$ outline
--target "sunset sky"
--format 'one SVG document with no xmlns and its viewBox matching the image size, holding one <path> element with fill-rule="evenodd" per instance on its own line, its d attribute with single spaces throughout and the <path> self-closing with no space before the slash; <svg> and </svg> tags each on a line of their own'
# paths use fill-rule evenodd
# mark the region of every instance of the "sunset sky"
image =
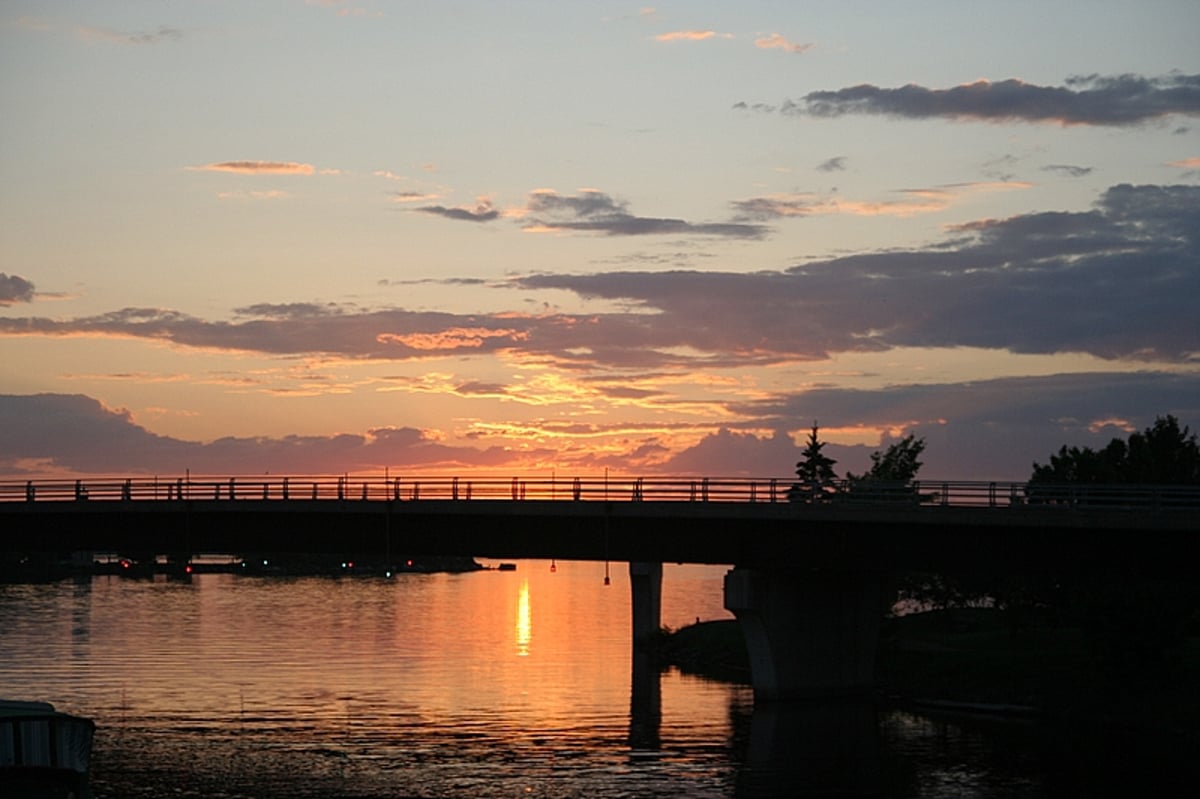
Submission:
<svg viewBox="0 0 1200 799">
<path fill-rule="evenodd" d="M 648 7 L 614 2 L 390 2 L 383 0 L 193 0 L 115 3 L 5 0 L 0 18 L 0 478 L 58 474 L 462 473 L 789 476 L 815 419 L 841 474 L 867 468 L 870 452 L 909 432 L 927 438 L 923 478 L 1023 479 L 1062 444 L 1102 445 L 1169 414 L 1200 428 L 1200 3 L 1190 0 L 1131 2 L 673 2 Z"/>
</svg>

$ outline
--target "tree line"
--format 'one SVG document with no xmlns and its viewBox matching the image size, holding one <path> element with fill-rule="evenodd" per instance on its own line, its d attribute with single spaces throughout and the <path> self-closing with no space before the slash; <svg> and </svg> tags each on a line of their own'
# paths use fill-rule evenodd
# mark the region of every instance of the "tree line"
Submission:
<svg viewBox="0 0 1200 799">
<path fill-rule="evenodd" d="M 1181 427 L 1177 418 L 1170 414 L 1159 417 L 1143 431 L 1132 433 L 1127 440 L 1115 437 L 1103 449 L 1063 445 L 1044 465 L 1034 461 L 1029 483 L 1031 499 L 1048 486 L 1119 484 L 1200 485 L 1200 443 L 1186 425 Z M 834 468 L 837 462 L 822 451 L 827 444 L 819 439 L 819 425 L 814 421 L 795 471 L 798 479 L 789 490 L 789 501 L 809 503 L 828 501 L 840 492 L 871 492 L 878 497 L 911 497 L 915 495 L 914 483 L 922 464 L 920 458 L 926 447 L 925 440 L 912 434 L 871 455 L 871 467 L 862 474 L 847 473 L 840 481 Z"/>
</svg>

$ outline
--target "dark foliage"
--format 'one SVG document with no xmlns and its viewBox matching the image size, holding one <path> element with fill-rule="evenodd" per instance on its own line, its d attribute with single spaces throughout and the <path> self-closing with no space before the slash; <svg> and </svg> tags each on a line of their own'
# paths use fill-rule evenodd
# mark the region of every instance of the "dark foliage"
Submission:
<svg viewBox="0 0 1200 799">
<path fill-rule="evenodd" d="M 1113 484 L 1200 485 L 1200 445 L 1195 434 L 1191 434 L 1187 426 L 1182 427 L 1174 416 L 1159 417 L 1145 431 L 1132 433 L 1127 442 L 1116 437 L 1099 452 L 1087 447 L 1061 447 L 1045 466 L 1034 462 L 1030 486 L 1076 484 Z"/>
<path fill-rule="evenodd" d="M 881 452 L 877 451 L 871 454 L 872 467 L 862 475 L 846 474 L 851 494 L 868 495 L 871 500 L 893 500 L 910 501 L 919 500 L 914 482 L 922 463 L 919 459 L 926 445 L 925 440 L 910 434 Z"/>
</svg>

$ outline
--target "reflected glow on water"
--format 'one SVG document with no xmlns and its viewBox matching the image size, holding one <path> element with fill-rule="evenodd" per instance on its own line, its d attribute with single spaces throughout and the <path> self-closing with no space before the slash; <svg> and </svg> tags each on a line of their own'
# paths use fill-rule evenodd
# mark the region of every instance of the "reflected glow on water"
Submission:
<svg viewBox="0 0 1200 799">
<path fill-rule="evenodd" d="M 523 580 L 518 591 L 516 618 L 516 642 L 518 655 L 527 656 L 532 636 L 532 618 L 530 609 L 528 580 Z"/>
<path fill-rule="evenodd" d="M 1095 756 L 1095 737 L 1064 738 L 1034 725 L 981 725 L 850 704 L 807 705 L 754 711 L 750 689 L 642 668 L 629 652 L 631 613 L 627 571 L 614 568 L 612 586 L 603 585 L 603 564 L 520 562 L 516 571 L 364 578 L 261 578 L 208 574 L 181 580 L 104 577 L 37 585 L 0 585 L 0 693 L 12 698 L 44 700 L 97 721 L 93 780 L 97 797 L 226 796 L 485 797 L 750 797 L 845 794 L 899 797 L 1104 795 L 1108 785 L 1144 793 L 1151 775 L 1176 775 L 1196 758 L 1175 757 L 1151 745 L 1133 759 L 1133 745 L 1104 736 L 1104 756 Z M 725 615 L 721 607 L 721 567 L 664 568 L 663 622 L 671 627 Z"/>
<path fill-rule="evenodd" d="M 516 571 L 364 578 L 260 578 L 205 573 L 183 580 L 101 577 L 41 585 L 0 585 L 0 683 L 6 696 L 43 699 L 96 720 L 95 784 L 98 796 L 235 793 L 257 796 L 392 796 L 563 795 L 726 796 L 732 781 L 730 704 L 748 708 L 749 691 L 672 674 L 664 677 L 653 717 L 661 727 L 654 750 L 636 753 L 630 748 L 631 678 L 629 586 L 624 571 L 614 570 L 613 586 L 603 586 L 603 564 L 562 562 L 552 574 L 542 562 L 520 562 Z M 721 569 L 685 570 L 664 595 L 664 621 L 719 616 Z"/>
</svg>

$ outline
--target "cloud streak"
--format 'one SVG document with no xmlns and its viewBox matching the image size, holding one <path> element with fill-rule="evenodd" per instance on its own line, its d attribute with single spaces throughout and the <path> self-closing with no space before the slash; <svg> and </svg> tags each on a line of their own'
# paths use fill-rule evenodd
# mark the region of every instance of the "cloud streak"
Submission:
<svg viewBox="0 0 1200 799">
<path fill-rule="evenodd" d="M 193 171 L 203 171 L 222 172 L 246 175 L 312 175 L 316 172 L 313 165 L 305 163 L 286 161 L 269 161 L 244 160 L 213 163 L 187 168 Z"/>
<path fill-rule="evenodd" d="M 789 53 L 800 54 L 812 49 L 814 45 L 810 43 L 795 43 L 790 41 L 779 33 L 772 33 L 768 35 L 756 39 L 754 43 L 757 48 L 762 49 L 779 49 Z"/>
<path fill-rule="evenodd" d="M 654 37 L 655 41 L 662 42 L 695 41 L 704 41 L 714 39 L 730 39 L 734 38 L 733 34 L 725 33 L 721 33 L 711 30 L 680 30 L 659 34 Z"/>
<path fill-rule="evenodd" d="M 237 474 L 288 473 L 328 474 L 380 469 L 384 466 L 436 468 L 460 467 L 465 469 L 495 467 L 547 452 L 534 449 L 519 452 L 500 446 L 480 448 L 442 444 L 425 432 L 411 427 L 389 427 L 325 436 L 227 437 L 208 442 L 190 441 L 154 434 L 135 422 L 129 411 L 107 408 L 95 399 L 81 395 L 45 394 L 21 396 L 0 394 L 0 473 L 20 474 L 24 463 L 34 463 L 44 470 L 61 470 L 79 473 Z"/>
<path fill-rule="evenodd" d="M 479 201 L 474 208 L 450 207 L 438 205 L 425 206 L 412 210 L 422 213 L 441 217 L 452 220 L 480 223 L 493 221 L 499 218 L 501 214 L 488 199 L 484 198 Z"/>
<path fill-rule="evenodd" d="M 880 115 L 908 119 L 943 119 L 1000 122 L 1058 123 L 1063 125 L 1134 126 L 1173 115 L 1200 116 L 1200 75 L 1173 74 L 1151 77 L 1128 74 L 1113 76 L 1093 75 L 1069 78 L 1063 86 L 1042 86 L 1015 79 L 992 82 L 986 80 L 940 89 L 911 84 L 897 88 L 885 88 L 870 84 L 811 92 L 796 100 L 785 100 L 779 108 L 783 114 L 825 118 L 856 114 Z M 748 108 L 743 102 L 734 107 Z"/>
<path fill-rule="evenodd" d="M 177 41 L 183 38 L 183 31 L 166 26 L 161 26 L 155 30 L 147 31 L 124 32 L 100 27 L 81 27 L 77 29 L 78 34 L 86 40 L 101 41 L 127 45 L 152 45 L 168 41 Z"/>
<path fill-rule="evenodd" d="M 1029 188 L 1030 184 L 1018 182 L 995 182 L 991 183 L 966 183 L 897 191 L 898 199 L 873 201 L 859 200 L 832 195 L 800 194 L 775 194 L 750 198 L 733 202 L 738 219 L 766 221 L 771 219 L 842 214 L 862 216 L 884 216 L 907 217 L 945 210 L 961 197 L 984 192 L 1003 191 Z M 839 162 L 844 159 L 830 159 Z"/>
<path fill-rule="evenodd" d="M 525 231 L 534 232 L 577 232 L 611 236 L 690 235 L 747 239 L 761 239 L 767 234 L 767 227 L 735 221 L 725 222 L 696 223 L 674 218 L 643 217 L 630 214 L 627 204 L 597 190 L 584 190 L 576 195 L 561 195 L 551 190 L 540 190 L 531 195 L 523 214 Z"/>
<path fill-rule="evenodd" d="M 1085 167 L 1072 165 L 1058 164 L 1052 164 L 1041 167 L 1042 171 L 1053 173 L 1071 178 L 1079 178 L 1087 175 L 1094 171 L 1092 167 Z"/>
</svg>

